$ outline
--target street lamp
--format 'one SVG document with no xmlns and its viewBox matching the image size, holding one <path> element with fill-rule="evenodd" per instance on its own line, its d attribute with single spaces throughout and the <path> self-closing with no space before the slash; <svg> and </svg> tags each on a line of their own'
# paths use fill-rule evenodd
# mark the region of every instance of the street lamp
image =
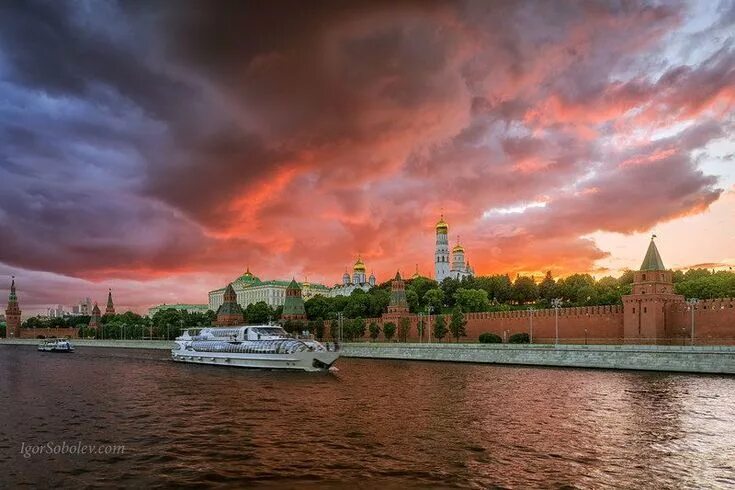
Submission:
<svg viewBox="0 0 735 490">
<path fill-rule="evenodd" d="M 530 324 L 529 343 L 532 344 L 533 342 L 533 314 L 535 310 L 536 309 L 532 307 L 528 307 Z"/>
<path fill-rule="evenodd" d="M 551 304 L 552 306 L 555 310 L 555 324 L 556 336 L 555 345 L 558 346 L 559 342 L 559 334 L 558 319 L 558 315 L 559 307 L 560 309 L 562 303 L 562 299 L 560 298 L 554 298 L 556 299 L 552 299 Z"/>
<path fill-rule="evenodd" d="M 420 336 L 419 339 L 419 343 L 423 343 L 423 334 L 424 328 L 423 317 L 423 313 L 419 311 L 418 316 L 418 328 Z"/>
<path fill-rule="evenodd" d="M 342 321 L 343 317 L 343 313 L 342 312 L 338 312 L 337 314 L 338 318 L 338 336 L 340 344 L 343 343 L 342 334 L 343 336 Z"/>
<path fill-rule="evenodd" d="M 428 339 L 428 343 L 431 343 L 431 336 L 430 319 L 433 308 L 431 305 L 427 305 L 426 309 L 427 313 L 427 325 Z"/>
<path fill-rule="evenodd" d="M 691 345 L 694 346 L 695 336 L 695 308 L 700 299 L 694 298 L 689 298 L 687 302 L 691 311 Z"/>
</svg>

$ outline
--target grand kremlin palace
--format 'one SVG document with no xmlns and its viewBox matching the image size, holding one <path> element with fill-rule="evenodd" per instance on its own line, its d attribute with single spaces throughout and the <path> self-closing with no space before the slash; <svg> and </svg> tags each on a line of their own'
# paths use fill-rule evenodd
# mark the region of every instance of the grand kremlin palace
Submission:
<svg viewBox="0 0 735 490">
<path fill-rule="evenodd" d="M 232 285 L 237 297 L 237 301 L 244 309 L 250 304 L 263 301 L 273 308 L 285 304 L 286 290 L 291 281 L 273 280 L 263 281 L 251 273 L 248 268 L 245 273 L 233 281 Z M 353 272 L 352 276 L 345 272 L 342 283 L 330 288 L 322 284 L 305 282 L 298 284 L 301 288 L 303 300 L 307 300 L 316 295 L 321 295 L 327 297 L 332 297 L 340 295 L 348 296 L 356 289 L 367 290 L 375 285 L 376 280 L 374 274 L 367 278 L 365 265 L 360 257 L 353 267 Z M 224 301 L 226 286 L 208 293 L 209 303 L 209 309 L 215 312 Z"/>
</svg>

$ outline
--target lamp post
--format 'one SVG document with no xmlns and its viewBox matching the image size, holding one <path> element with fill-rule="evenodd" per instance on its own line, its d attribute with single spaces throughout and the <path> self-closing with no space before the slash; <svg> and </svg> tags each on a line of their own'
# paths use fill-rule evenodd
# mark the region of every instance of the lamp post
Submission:
<svg viewBox="0 0 735 490">
<path fill-rule="evenodd" d="M 691 313 L 691 344 L 693 347 L 695 340 L 695 308 L 699 300 L 696 298 L 691 298 L 687 300 Z"/>
<path fill-rule="evenodd" d="M 344 342 L 343 341 L 342 337 L 343 333 L 342 324 L 343 314 L 342 312 L 338 312 L 337 314 L 338 318 L 338 337 L 340 344 Z"/>
<path fill-rule="evenodd" d="M 418 316 L 419 318 L 418 323 L 418 327 L 420 336 L 419 339 L 419 343 L 423 343 L 423 334 L 424 328 L 423 317 L 423 313 L 419 311 Z"/>
<path fill-rule="evenodd" d="M 555 346 L 559 347 L 558 346 L 559 342 L 559 336 L 558 315 L 558 311 L 561 306 L 562 302 L 562 298 L 556 298 L 551 301 L 552 306 L 555 310 L 555 327 L 556 335 Z"/>
<path fill-rule="evenodd" d="M 426 309 L 427 311 L 427 325 L 428 339 L 428 343 L 432 342 L 431 338 L 430 317 L 433 310 L 433 308 L 431 305 L 427 305 Z"/>
<path fill-rule="evenodd" d="M 535 310 L 533 307 L 528 307 L 530 324 L 529 343 L 532 344 L 533 342 L 533 314 Z"/>
</svg>

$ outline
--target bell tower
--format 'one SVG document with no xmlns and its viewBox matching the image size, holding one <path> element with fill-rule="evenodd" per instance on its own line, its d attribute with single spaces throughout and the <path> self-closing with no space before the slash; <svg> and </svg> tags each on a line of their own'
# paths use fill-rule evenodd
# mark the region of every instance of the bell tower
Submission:
<svg viewBox="0 0 735 490">
<path fill-rule="evenodd" d="M 672 316 L 670 312 L 672 306 L 684 300 L 682 295 L 675 294 L 674 289 L 672 271 L 666 270 L 655 243 L 656 235 L 653 235 L 644 259 L 639 271 L 635 272 L 631 295 L 623 295 L 624 315 L 624 333 L 625 341 L 629 343 L 659 343 L 664 339 L 674 337 Z"/>
<path fill-rule="evenodd" d="M 443 213 L 435 226 L 436 234 L 435 259 L 435 280 L 440 283 L 446 278 L 450 276 L 450 260 L 448 234 L 448 224 L 443 220 Z"/>
</svg>

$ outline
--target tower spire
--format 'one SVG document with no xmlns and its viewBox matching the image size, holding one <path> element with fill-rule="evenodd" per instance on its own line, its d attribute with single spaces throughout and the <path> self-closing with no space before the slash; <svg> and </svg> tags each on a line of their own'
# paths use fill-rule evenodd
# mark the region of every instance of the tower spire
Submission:
<svg viewBox="0 0 735 490">
<path fill-rule="evenodd" d="M 642 264 L 640 270 L 643 271 L 662 271 L 666 270 L 661 257 L 655 243 L 656 234 L 653 234 L 648 248 Z"/>
<path fill-rule="evenodd" d="M 106 306 L 105 315 L 111 314 L 115 314 L 115 310 L 113 301 L 112 296 L 111 289 L 112 288 L 108 289 L 108 295 L 107 304 Z"/>
</svg>

